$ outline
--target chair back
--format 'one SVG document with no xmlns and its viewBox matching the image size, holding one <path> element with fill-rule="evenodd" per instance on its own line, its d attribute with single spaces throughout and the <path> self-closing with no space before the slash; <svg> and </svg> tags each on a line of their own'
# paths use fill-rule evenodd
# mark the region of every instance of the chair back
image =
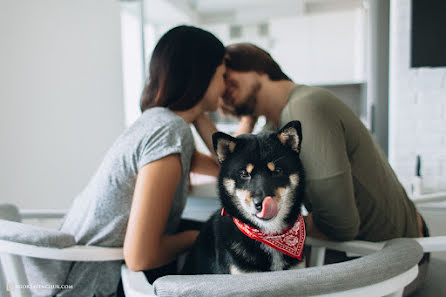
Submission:
<svg viewBox="0 0 446 297">
<path fill-rule="evenodd" d="M 14 297 L 26 297 L 31 296 L 30 290 L 24 289 L 15 289 L 16 285 L 21 285 L 28 284 L 27 278 L 21 256 L 19 256 L 3 253 L 0 256 L 0 287 L 7 289 L 5 290 L 0 290 L 0 297 L 8 297 L 8 295 Z M 21 222 L 21 217 L 18 209 L 14 204 L 0 203 L 0 220 L 17 222 Z M 7 282 L 5 272 L 8 272 L 8 280 Z M 0 228 L 6 229 L 6 226 L 0 226 Z"/>
<path fill-rule="evenodd" d="M 17 222 L 21 222 L 21 216 L 18 209 L 15 205 L 6 203 L 0 203 L 0 219 Z"/>
<path fill-rule="evenodd" d="M 387 242 L 383 249 L 366 256 L 346 262 L 305 269 L 233 275 L 207 275 L 179 276 L 171 275 L 160 278 L 154 282 L 154 289 L 156 296 L 209 296 L 211 291 L 213 296 L 219 297 L 240 296 L 376 296 L 386 296 L 392 294 L 401 297 L 404 287 L 415 278 L 418 272 L 418 263 L 423 254 L 423 248 L 414 240 L 405 238 L 391 240 Z"/>
</svg>

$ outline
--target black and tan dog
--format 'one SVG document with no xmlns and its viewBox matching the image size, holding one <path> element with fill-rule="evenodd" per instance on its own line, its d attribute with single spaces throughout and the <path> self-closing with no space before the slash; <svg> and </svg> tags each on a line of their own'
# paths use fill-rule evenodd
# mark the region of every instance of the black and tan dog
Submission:
<svg viewBox="0 0 446 297">
<path fill-rule="evenodd" d="M 221 170 L 218 180 L 219 195 L 223 208 L 222 212 L 215 213 L 205 224 L 187 258 L 181 274 L 229 273 L 233 274 L 248 272 L 285 270 L 296 268 L 301 262 L 302 252 L 305 239 L 305 226 L 300 212 L 303 196 L 304 175 L 299 155 L 302 139 L 300 122 L 294 121 L 289 123 L 278 132 L 270 132 L 257 135 L 246 134 L 235 138 L 219 131 L 213 135 L 214 148 L 221 166 Z"/>
</svg>

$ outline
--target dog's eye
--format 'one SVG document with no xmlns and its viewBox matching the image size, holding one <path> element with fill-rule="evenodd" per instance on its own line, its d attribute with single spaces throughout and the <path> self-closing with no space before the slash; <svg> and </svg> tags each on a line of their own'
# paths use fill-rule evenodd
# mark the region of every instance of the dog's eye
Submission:
<svg viewBox="0 0 446 297">
<path fill-rule="evenodd" d="M 250 179 L 251 176 L 250 175 L 247 171 L 248 170 L 242 169 L 239 173 L 241 178 L 244 179 Z"/>
</svg>

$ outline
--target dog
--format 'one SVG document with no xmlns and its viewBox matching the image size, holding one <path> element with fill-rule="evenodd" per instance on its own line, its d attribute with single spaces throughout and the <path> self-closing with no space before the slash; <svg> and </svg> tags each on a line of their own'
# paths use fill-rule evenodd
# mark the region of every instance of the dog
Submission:
<svg viewBox="0 0 446 297">
<path fill-rule="evenodd" d="M 299 156 L 302 140 L 301 123 L 293 120 L 277 132 L 265 132 L 258 135 L 244 134 L 235 138 L 222 132 L 213 133 L 213 145 L 221 168 L 218 180 L 218 190 L 223 210 L 215 212 L 202 228 L 181 269 L 180 274 L 235 274 L 252 272 L 284 270 L 305 267 L 302 255 L 305 238 L 305 225 L 300 210 L 303 202 L 304 184 L 304 171 Z"/>
</svg>

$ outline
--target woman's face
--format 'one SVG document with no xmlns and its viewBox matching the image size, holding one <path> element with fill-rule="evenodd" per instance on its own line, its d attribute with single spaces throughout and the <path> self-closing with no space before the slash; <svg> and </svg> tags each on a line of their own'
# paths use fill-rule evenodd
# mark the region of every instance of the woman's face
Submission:
<svg viewBox="0 0 446 297">
<path fill-rule="evenodd" d="M 218 106 L 218 100 L 222 97 L 225 92 L 225 77 L 226 67 L 224 63 L 217 67 L 216 71 L 213 76 L 203 98 L 203 106 L 205 111 L 215 111 Z"/>
</svg>

